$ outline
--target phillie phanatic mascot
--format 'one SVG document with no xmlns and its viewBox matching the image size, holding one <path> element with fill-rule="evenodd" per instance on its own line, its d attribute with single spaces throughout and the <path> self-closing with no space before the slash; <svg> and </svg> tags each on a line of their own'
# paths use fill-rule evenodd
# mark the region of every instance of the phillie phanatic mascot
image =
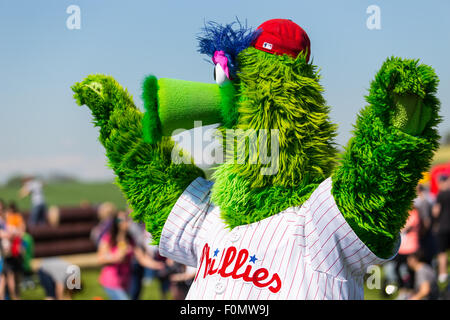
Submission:
<svg viewBox="0 0 450 320">
<path fill-rule="evenodd" d="M 413 60 L 391 57 L 385 61 L 371 83 L 365 106 L 357 117 L 353 136 L 342 154 L 338 154 L 334 141 L 336 126 L 329 119 L 329 107 L 324 99 L 317 69 L 310 61 L 311 46 L 307 33 L 290 19 L 274 19 L 265 22 L 256 29 L 248 28 L 238 22 L 226 25 L 208 22 L 198 37 L 199 52 L 212 58 L 216 83 L 210 84 L 147 76 L 143 82 L 144 114 L 137 109 L 130 95 L 111 76 L 91 75 L 72 87 L 77 104 L 90 108 L 111 168 L 117 177 L 117 182 L 133 210 L 133 220 L 145 223 L 162 255 L 187 265 L 197 267 L 197 274 L 188 294 L 187 299 L 363 299 L 363 278 L 368 266 L 382 263 L 395 256 L 399 246 L 399 233 L 406 221 L 422 172 L 428 169 L 433 153 L 438 147 L 439 102 L 436 96 L 438 78 L 432 68 Z M 195 119 L 205 125 L 220 123 L 216 136 L 221 137 L 225 160 L 218 164 L 208 181 L 204 173 L 171 137 L 174 129 L 193 129 Z"/>
</svg>

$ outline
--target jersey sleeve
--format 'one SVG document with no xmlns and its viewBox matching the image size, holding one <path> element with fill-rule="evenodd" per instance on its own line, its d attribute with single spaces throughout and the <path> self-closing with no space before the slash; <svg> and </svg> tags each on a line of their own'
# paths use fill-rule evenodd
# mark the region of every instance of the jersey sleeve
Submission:
<svg viewBox="0 0 450 320">
<path fill-rule="evenodd" d="M 210 200 L 210 191 L 213 184 L 212 182 L 199 177 L 189 185 L 174 205 L 163 228 L 159 246 L 159 251 L 161 255 L 169 258 L 188 266 L 196 267 L 198 254 L 197 250 L 199 241 L 204 237 L 203 233 L 207 230 L 203 226 L 206 216 L 211 205 Z"/>
<path fill-rule="evenodd" d="M 347 222 L 337 206 L 331 192 L 332 184 L 331 177 L 321 183 L 304 205 L 307 206 L 306 214 L 302 225 L 304 237 L 303 240 L 307 252 L 306 255 L 312 266 L 317 271 L 324 272 L 336 277 L 344 280 L 350 277 L 366 273 L 369 266 L 374 265 L 381 264 L 393 258 L 398 251 L 400 241 L 398 242 L 391 258 L 385 259 L 380 258 L 373 253 L 358 237 Z"/>
</svg>

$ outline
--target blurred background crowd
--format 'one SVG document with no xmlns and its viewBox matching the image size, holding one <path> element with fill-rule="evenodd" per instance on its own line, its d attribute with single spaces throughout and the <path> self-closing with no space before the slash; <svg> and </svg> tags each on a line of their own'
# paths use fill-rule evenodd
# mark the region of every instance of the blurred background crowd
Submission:
<svg viewBox="0 0 450 320">
<path fill-rule="evenodd" d="M 383 265 L 384 271 L 384 295 L 397 294 L 397 299 L 425 300 L 450 299 L 448 288 L 448 251 L 450 247 L 450 178 L 448 173 L 435 171 L 434 181 L 429 181 L 428 175 L 417 187 L 417 196 L 409 213 L 409 217 L 401 233 L 401 241 L 398 253 L 394 260 Z M 430 190 L 430 183 L 427 184 L 423 182 L 433 182 L 434 190 Z"/>
<path fill-rule="evenodd" d="M 28 177 L 23 179 L 23 184 L 18 192 L 19 198 L 29 197 L 31 201 L 30 211 L 21 212 L 14 201 L 0 200 L 0 299 L 101 299 L 122 300 L 147 298 L 154 299 L 184 299 L 196 272 L 194 268 L 185 266 L 159 255 L 157 246 L 152 245 L 151 235 L 146 231 L 144 225 L 133 222 L 130 217 L 128 209 L 119 209 L 111 202 L 104 202 L 97 205 L 82 203 L 80 207 L 64 208 L 48 207 L 45 200 L 43 183 L 39 179 Z"/>
<path fill-rule="evenodd" d="M 94 204 L 83 201 L 77 206 L 48 206 L 44 192 L 44 184 L 39 178 L 25 177 L 14 189 L 19 203 L 29 202 L 28 210 L 22 212 L 14 200 L 0 200 L 0 299 L 109 299 L 113 300 L 138 299 L 184 299 L 195 276 L 196 269 L 162 257 L 144 226 L 131 220 L 130 211 L 124 204 L 122 209 L 110 200 Z M 432 172 L 427 174 L 417 187 L 417 196 L 411 209 L 407 223 L 402 231 L 398 255 L 391 261 L 382 266 L 382 284 L 374 293 L 366 287 L 366 299 L 446 299 L 450 299 L 448 285 L 448 253 L 450 246 L 450 165 L 435 166 Z"/>
</svg>

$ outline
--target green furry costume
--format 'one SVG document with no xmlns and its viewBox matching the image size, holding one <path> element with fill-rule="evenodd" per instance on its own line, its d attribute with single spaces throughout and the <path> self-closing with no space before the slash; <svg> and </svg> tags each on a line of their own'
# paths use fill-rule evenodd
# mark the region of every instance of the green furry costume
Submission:
<svg viewBox="0 0 450 320">
<path fill-rule="evenodd" d="M 204 120 L 206 124 L 221 121 L 218 131 L 225 135 L 227 129 L 278 129 L 279 157 L 277 174 L 262 175 L 260 170 L 267 165 L 250 161 L 249 152 L 245 153 L 245 161 L 229 161 L 218 165 L 213 175 L 214 184 L 211 191 L 211 201 L 220 208 L 223 220 L 230 229 L 263 220 L 293 206 L 301 206 L 323 180 L 332 177 L 332 194 L 340 211 L 349 225 L 366 246 L 379 257 L 386 258 L 392 255 L 400 231 L 406 222 L 417 184 L 423 172 L 428 169 L 433 153 L 438 147 L 439 100 L 435 97 L 438 79 L 432 68 L 413 60 L 392 57 L 386 60 L 372 82 L 366 99 L 368 104 L 359 114 L 355 125 L 354 134 L 342 156 L 338 156 L 333 140 L 336 134 L 336 126 L 329 121 L 329 109 L 322 95 L 323 91 L 315 66 L 307 62 L 305 54 L 300 54 L 295 58 L 285 55 L 274 55 L 249 46 L 236 55 L 235 63 L 237 71 L 229 82 L 222 86 L 212 85 L 203 86 L 149 76 L 143 83 L 143 101 L 147 111 L 145 116 L 136 108 L 129 94 L 110 76 L 92 75 L 73 86 L 74 96 L 79 105 L 87 105 L 92 112 L 95 126 L 100 127 L 100 142 L 104 145 L 110 166 L 116 174 L 118 183 L 133 210 L 133 219 L 145 223 L 155 242 L 159 242 L 163 227 L 176 201 L 193 180 L 205 174 L 193 163 L 172 163 L 172 151 L 175 145 L 167 128 L 192 128 L 193 124 L 182 117 L 170 116 L 177 111 L 172 105 L 192 97 L 180 96 L 176 91 L 179 85 L 204 94 L 196 100 L 198 113 L 190 119 Z M 245 147 L 245 141 L 236 138 L 237 150 Z M 237 154 L 224 146 L 231 159 L 236 159 Z M 206 117 L 201 119 L 202 109 Z"/>
</svg>

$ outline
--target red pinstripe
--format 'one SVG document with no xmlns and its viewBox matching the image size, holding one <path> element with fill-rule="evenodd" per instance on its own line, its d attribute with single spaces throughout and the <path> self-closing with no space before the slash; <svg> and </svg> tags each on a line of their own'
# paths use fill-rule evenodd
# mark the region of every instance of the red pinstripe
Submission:
<svg viewBox="0 0 450 320">
<path fill-rule="evenodd" d="M 207 207 L 202 209 L 194 203 L 187 198 L 183 196 L 179 197 L 184 201 L 189 203 L 191 205 L 195 207 L 199 212 L 203 213 L 206 211 L 204 210 L 209 210 L 210 206 L 211 208 L 210 202 L 209 202 Z M 209 220 L 208 223 L 211 223 Z M 206 220 L 205 221 L 206 223 Z"/>
<path fill-rule="evenodd" d="M 371 254 L 371 252 L 368 252 L 365 256 L 360 258 L 359 260 L 355 261 L 347 266 L 349 266 L 349 267 L 354 264 L 357 263 L 361 262 L 361 261 Z M 353 272 L 354 272 L 353 270 L 352 274 L 353 276 Z M 372 259 L 371 261 L 373 261 Z"/>
<path fill-rule="evenodd" d="M 292 278 L 291 284 L 289 288 L 289 290 L 287 296 L 288 298 L 289 296 L 292 288 L 293 282 L 294 284 L 295 277 L 299 268 L 298 269 L 298 265 L 302 256 L 302 253 L 300 253 L 298 259 L 297 258 L 297 263 L 294 274 Z"/>
<path fill-rule="evenodd" d="M 302 287 L 303 282 L 305 277 L 306 271 L 307 273 L 306 269 L 307 271 L 306 267 L 307 263 L 306 265 L 306 261 L 305 261 L 303 269 L 303 274 L 302 279 L 299 286 L 296 297 L 297 300 L 298 298 L 298 296 L 300 292 L 300 290 Z"/>
<path fill-rule="evenodd" d="M 307 234 L 305 238 L 307 238 L 316 231 L 317 231 L 317 228 L 314 228 L 308 235 Z"/>
<path fill-rule="evenodd" d="M 317 242 L 318 242 L 320 238 L 317 238 L 315 242 L 309 246 L 309 249 L 312 249 Z M 320 251 L 319 249 L 318 253 Z"/>
<path fill-rule="evenodd" d="M 341 284 L 339 294 L 339 299 L 338 297 L 339 301 L 341 299 L 341 295 L 343 282 L 341 282 Z"/>
<path fill-rule="evenodd" d="M 362 246 L 351 255 L 347 257 L 347 260 L 351 257 L 353 256 L 360 251 L 363 247 Z M 342 268 L 340 270 L 336 276 L 337 277 L 343 269 L 345 265 L 343 264 Z"/>
<path fill-rule="evenodd" d="M 333 232 L 326 240 L 322 245 L 321 247 L 323 248 L 328 241 L 342 226 L 346 225 L 346 222 L 343 223 L 333 231 Z M 345 238 L 351 231 L 350 229 L 344 236 L 339 239 L 333 249 L 338 245 L 341 240 Z"/>
<path fill-rule="evenodd" d="M 322 300 L 325 300 L 326 295 L 327 291 L 327 289 L 328 277 L 326 277 L 325 287 L 324 294 Z"/>
<path fill-rule="evenodd" d="M 169 219 L 166 221 L 172 224 L 181 230 L 184 230 L 184 233 L 188 235 L 193 238 L 195 237 L 195 235 L 190 233 L 182 228 L 174 222 L 171 220 Z"/>
<path fill-rule="evenodd" d="M 339 239 L 335 245 L 330 251 L 319 264 L 317 267 L 318 269 L 322 264 L 334 250 L 340 242 L 343 239 L 352 231 L 350 230 L 349 230 L 346 235 L 345 235 L 341 238 Z M 332 267 L 334 265 L 333 263 Z M 328 268 L 327 272 L 329 270 Z"/>
<path fill-rule="evenodd" d="M 180 208 L 187 213 L 193 217 L 195 217 L 195 215 L 187 210 L 187 209 L 177 203 L 174 205 Z M 175 215 L 176 215 L 174 210 L 173 213 Z M 180 220 L 184 220 L 186 219 L 182 219 Z"/>
<path fill-rule="evenodd" d="M 315 223 L 317 224 L 315 225 L 318 225 L 320 220 L 333 208 L 334 208 L 334 204 L 332 204 L 319 218 Z M 316 212 L 318 210 L 317 208 Z"/>
<path fill-rule="evenodd" d="M 250 238 L 248 246 L 250 247 L 251 244 L 254 236 L 256 232 L 260 226 L 261 221 L 258 221 L 256 225 L 255 227 L 254 225 L 254 228 L 251 238 Z M 238 296 L 238 300 L 240 298 L 243 288 L 246 283 L 244 283 L 241 285 L 241 289 Z"/>
<path fill-rule="evenodd" d="M 333 279 L 331 291 L 332 293 L 331 300 L 333 300 L 334 294 L 334 285 L 337 280 L 335 279 Z"/>
<path fill-rule="evenodd" d="M 285 228 L 285 229 L 282 236 L 280 238 L 276 247 L 279 248 L 281 242 L 284 238 L 284 236 L 286 232 L 289 227 L 288 224 Z M 269 268 L 270 270 L 273 264 L 274 258 L 275 260 L 275 256 L 274 254 Z M 285 250 L 286 252 L 286 247 Z M 283 257 L 284 259 L 284 254 Z"/>
<path fill-rule="evenodd" d="M 294 249 L 295 241 L 294 242 L 293 240 L 292 245 L 289 257 L 286 264 L 286 269 L 288 269 L 289 264 L 291 260 L 293 249 Z M 282 283 L 285 283 L 287 275 L 287 272 L 285 272 L 285 275 Z M 280 296 L 280 294 L 278 297 L 279 300 Z"/>
<path fill-rule="evenodd" d="M 319 284 L 318 286 L 319 282 L 319 275 L 320 277 L 319 273 L 317 273 L 318 275 L 317 280 L 317 284 L 316 282 L 317 288 L 316 293 L 313 299 L 314 300 L 316 300 L 319 289 Z"/>
<path fill-rule="evenodd" d="M 277 270 L 278 275 L 279 274 L 281 269 L 282 264 L 284 260 L 285 255 L 288 247 L 289 241 L 288 243 L 285 247 L 285 249 L 283 253 L 282 259 L 280 260 L 280 264 Z M 269 296 L 273 295 L 272 294 L 271 292 Z M 295 241 L 292 242 L 295 243 Z"/>
<path fill-rule="evenodd" d="M 191 225 L 190 228 L 193 229 L 201 229 L 201 227 L 197 225 Z M 180 216 L 174 212 L 172 213 L 181 220 L 184 220 L 183 217 Z"/>
<path fill-rule="evenodd" d="M 316 201 L 320 198 L 320 194 L 321 196 L 324 192 L 329 191 L 331 190 L 331 186 L 329 187 L 328 187 L 325 189 L 319 192 L 319 193 L 309 206 L 311 208 Z M 316 190 L 318 190 L 317 188 Z"/>
<path fill-rule="evenodd" d="M 270 221 L 266 222 L 266 227 L 263 232 L 263 233 L 260 238 L 260 240 L 256 249 L 257 252 L 259 249 L 259 247 L 264 236 L 265 232 L 266 232 L 268 227 L 272 221 L 274 216 L 273 215 L 270 219 Z M 273 237 L 274 233 L 275 233 L 278 226 L 282 220 L 283 219 L 278 219 L 280 220 L 277 226 L 273 232 L 272 231 L 272 235 L 271 240 Z M 270 241 L 269 242 L 270 244 Z M 267 253 L 267 250 L 266 251 Z"/>
<path fill-rule="evenodd" d="M 248 229 L 249 231 L 249 228 L 245 228 L 245 231 L 243 236 L 240 241 L 239 248 L 243 247 L 242 246 L 242 242 L 245 237 L 245 234 L 246 236 Z M 233 295 L 235 284 L 236 286 L 236 281 L 234 281 L 232 293 Z M 242 288 L 241 289 L 242 291 Z"/>
<path fill-rule="evenodd" d="M 272 216 L 269 221 L 266 222 L 266 227 L 263 232 L 261 236 L 260 235 L 260 240 L 257 247 L 255 251 L 258 252 L 261 241 L 263 239 L 268 227 L 272 221 L 274 216 Z M 273 230 L 271 238 L 268 243 L 270 243 L 279 225 L 283 219 L 283 218 L 284 217 L 280 218 L 278 223 L 274 230 Z M 253 287 L 251 287 L 249 291 L 249 293 L 247 298 L 248 300 L 253 289 Z M 266 248 L 265 252 L 264 257 L 261 261 L 261 262 L 264 261 L 265 256 L 268 250 Z"/>
<path fill-rule="evenodd" d="M 284 238 L 284 236 L 286 232 L 289 227 L 289 225 L 286 225 L 286 226 L 281 237 L 280 238 L 276 247 L 277 248 L 279 248 L 281 242 Z M 268 269 L 271 270 L 275 256 L 274 254 L 270 265 Z M 268 250 L 266 250 L 264 256 L 262 260 L 264 261 Z M 257 299 L 259 299 L 261 293 L 261 289 L 260 292 L 259 291 Z M 274 232 L 270 241 L 269 240 L 269 244 L 272 240 L 273 236 L 276 233 Z M 281 218 L 280 222 L 282 220 Z M 278 226 L 277 227 L 278 229 Z M 284 256 L 283 257 L 284 259 Z"/>
<path fill-rule="evenodd" d="M 251 238 L 250 238 L 248 246 L 250 246 L 252 242 L 254 236 L 259 227 L 260 223 L 259 221 L 255 227 L 254 225 L 254 228 Z"/>
<path fill-rule="evenodd" d="M 322 249 L 331 237 L 345 224 L 345 222 L 343 223 L 335 230 L 330 235 L 324 243 L 322 243 L 321 249 L 318 250 L 316 254 L 311 260 L 312 262 L 315 259 L 322 250 Z M 336 248 L 336 246 L 338 242 L 337 242 L 335 246 Z M 319 235 L 320 237 L 320 234 Z"/>
<path fill-rule="evenodd" d="M 337 216 L 341 215 L 341 214 L 339 211 L 338 214 L 333 217 L 322 230 L 319 234 L 319 238 L 320 236 L 323 232 L 328 226 Z M 345 222 L 341 225 L 342 226 Z"/>
<path fill-rule="evenodd" d="M 309 283 L 308 288 L 305 295 L 305 300 L 308 296 L 309 290 L 312 282 L 313 276 L 314 278 L 314 273 L 311 273 L 311 275 Z"/>
</svg>

